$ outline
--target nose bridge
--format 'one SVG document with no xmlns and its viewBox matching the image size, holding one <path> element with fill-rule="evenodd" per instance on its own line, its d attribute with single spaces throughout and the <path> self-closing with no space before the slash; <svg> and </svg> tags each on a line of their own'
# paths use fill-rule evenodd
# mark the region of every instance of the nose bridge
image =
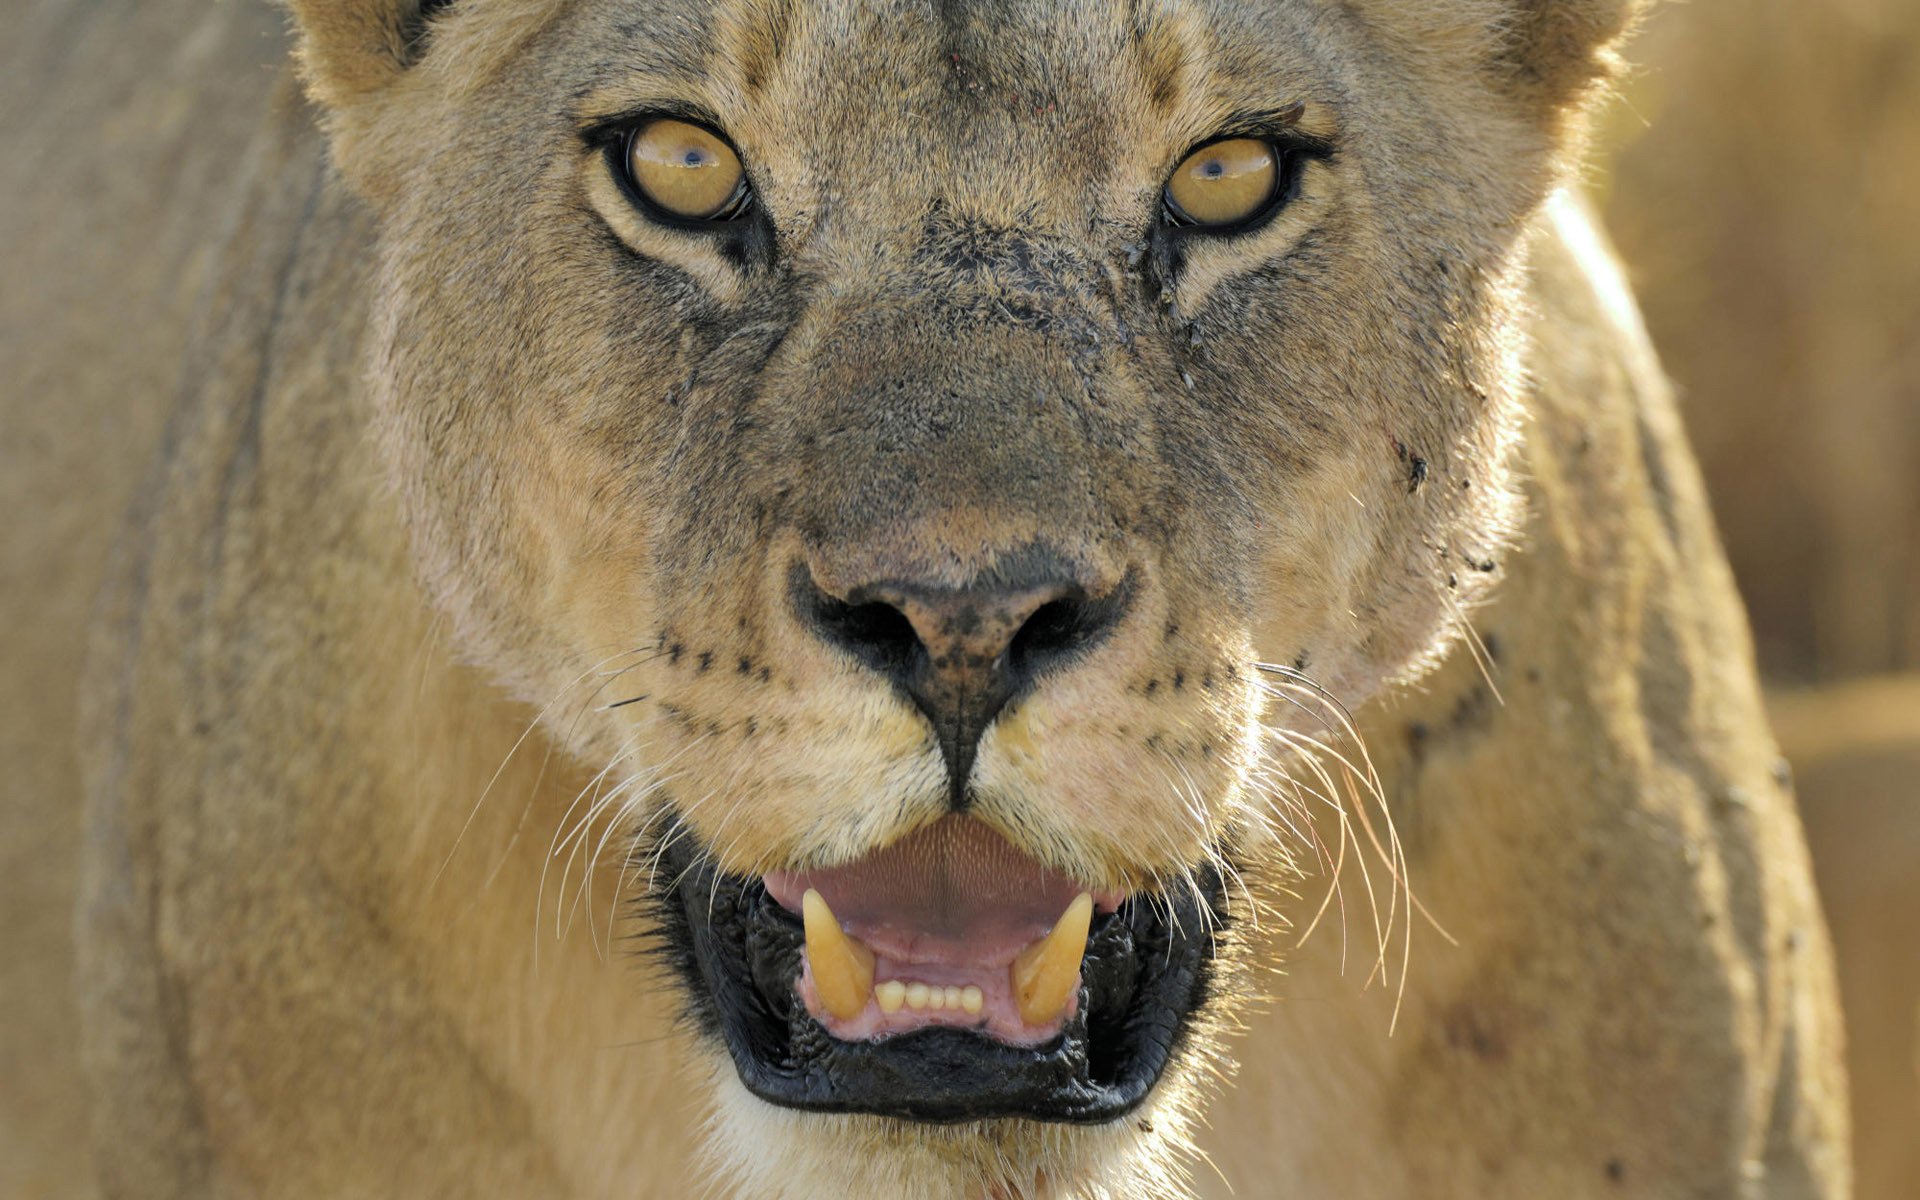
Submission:
<svg viewBox="0 0 1920 1200">
<path fill-rule="evenodd" d="M 995 552 L 1050 530 L 1074 539 L 1112 526 L 1104 498 L 1136 416 L 1113 402 L 1109 352 L 1119 339 L 1097 308 L 1082 256 L 1007 231 L 943 223 L 943 233 L 923 240 L 911 264 L 875 292 L 854 292 L 818 316 L 808 365 L 798 380 L 812 429 L 801 441 L 811 459 L 799 511 L 810 543 L 856 551 L 892 533 L 932 539 L 930 554 L 958 552 L 968 529 L 1005 531 Z M 982 566 L 993 555 L 966 555 Z"/>
<path fill-rule="evenodd" d="M 1085 254 L 1013 231 L 936 215 L 908 264 L 873 290 L 844 289 L 843 299 L 819 312 L 794 386 L 804 392 L 805 434 L 794 441 L 802 462 L 789 503 L 800 529 L 804 558 L 791 569 L 792 611 L 814 636 L 890 681 L 927 718 L 946 763 L 951 805 L 965 807 L 972 759 L 987 728 L 1031 687 L 1092 651 L 1123 621 L 1134 592 L 1123 497 L 1141 495 L 1141 415 L 1112 376 L 1114 336 L 1103 336 Z"/>
<path fill-rule="evenodd" d="M 1030 205 L 1018 224 L 971 201 L 963 207 L 943 194 L 930 194 L 917 216 L 890 219 L 879 213 L 872 222 L 839 217 L 852 223 L 824 235 L 810 259 L 837 299 L 819 312 L 825 349 L 858 341 L 869 331 L 888 337 L 915 314 L 948 322 L 956 333 L 1027 330 L 1055 343 L 1100 344 L 1109 335 L 1117 337 L 1123 327 L 1110 290 L 1105 248 L 1074 231 L 1075 221 Z"/>
<path fill-rule="evenodd" d="M 1031 209 L 1024 224 L 1009 224 L 974 211 L 935 203 L 924 219 L 914 257 L 922 286 L 1003 305 L 1000 316 L 1017 323 L 1022 308 L 1057 323 L 1074 318 L 1089 319 L 1096 317 L 1098 285 L 1103 274 L 1097 250 L 1047 223 L 1041 211 Z"/>
</svg>

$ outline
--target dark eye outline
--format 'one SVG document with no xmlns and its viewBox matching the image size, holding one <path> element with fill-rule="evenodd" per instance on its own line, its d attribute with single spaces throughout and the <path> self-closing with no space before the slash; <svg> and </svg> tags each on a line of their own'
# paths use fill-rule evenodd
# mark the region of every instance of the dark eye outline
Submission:
<svg viewBox="0 0 1920 1200">
<path fill-rule="evenodd" d="M 1249 115 L 1180 153 L 1161 188 L 1157 223 L 1167 235 L 1183 238 L 1195 236 L 1214 237 L 1249 234 L 1266 225 L 1298 195 L 1307 163 L 1332 158 L 1333 146 L 1329 141 L 1302 133 L 1293 126 L 1302 113 L 1299 105 L 1278 112 Z M 1276 170 L 1273 188 L 1262 205 L 1245 217 L 1231 222 L 1211 224 L 1195 220 L 1183 212 L 1171 196 L 1171 175 L 1192 157 L 1214 145 L 1243 138 L 1265 142 L 1275 157 Z"/>
<path fill-rule="evenodd" d="M 588 143 L 601 145 L 610 173 L 626 199 L 649 220 L 668 227 L 695 232 L 737 231 L 757 213 L 758 207 L 746 158 L 715 123 L 701 114 L 656 109 L 603 123 L 586 132 Z M 726 145 L 741 163 L 742 176 L 732 195 L 714 215 L 695 219 L 671 211 L 650 197 L 631 172 L 632 142 L 656 121 L 671 120 L 698 127 Z"/>
</svg>

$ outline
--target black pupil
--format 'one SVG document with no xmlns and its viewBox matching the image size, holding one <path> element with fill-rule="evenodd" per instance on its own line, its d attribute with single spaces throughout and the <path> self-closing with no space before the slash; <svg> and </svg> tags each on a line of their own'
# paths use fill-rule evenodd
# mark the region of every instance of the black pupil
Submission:
<svg viewBox="0 0 1920 1200">
<path fill-rule="evenodd" d="M 1216 159 L 1206 163 L 1203 169 L 1205 175 L 1212 178 L 1218 178 L 1225 173 L 1224 164 Z"/>
<path fill-rule="evenodd" d="M 686 150 L 683 161 L 686 166 L 695 167 L 703 165 L 705 161 L 704 152 L 696 148 Z"/>
</svg>

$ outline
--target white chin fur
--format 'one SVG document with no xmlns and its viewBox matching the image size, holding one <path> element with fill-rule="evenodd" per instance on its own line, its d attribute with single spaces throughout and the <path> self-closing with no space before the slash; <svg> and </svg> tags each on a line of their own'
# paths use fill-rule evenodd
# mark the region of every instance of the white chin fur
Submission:
<svg viewBox="0 0 1920 1200">
<path fill-rule="evenodd" d="M 1108 1126 L 1077 1126 L 1008 1121 L 951 1125 L 917 1125 L 866 1116 L 805 1113 L 768 1104 L 747 1091 L 723 1056 L 711 1074 L 716 1101 L 705 1147 L 705 1168 L 729 1189 L 725 1194 L 756 1200 L 840 1200 L 855 1196 L 885 1197 L 889 1200 L 1173 1200 L 1190 1195 L 1185 1086 L 1172 1070 L 1140 1110 Z"/>
</svg>

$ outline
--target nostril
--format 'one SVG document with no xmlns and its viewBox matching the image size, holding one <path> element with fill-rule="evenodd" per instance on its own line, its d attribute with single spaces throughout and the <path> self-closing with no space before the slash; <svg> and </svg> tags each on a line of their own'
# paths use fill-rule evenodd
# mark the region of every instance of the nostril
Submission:
<svg viewBox="0 0 1920 1200">
<path fill-rule="evenodd" d="M 1015 633 L 1008 647 L 1008 664 L 1015 676 L 1028 680 L 1061 665 L 1105 639 L 1130 608 L 1136 580 L 1131 570 L 1116 586 L 1092 598 L 1076 587 L 1037 607 Z"/>
<path fill-rule="evenodd" d="M 875 670 L 893 677 L 911 670 L 927 652 L 911 621 L 897 606 L 883 601 L 844 600 L 824 592 L 813 582 L 810 573 L 796 572 L 794 583 L 796 605 L 805 621 L 825 640 L 845 650 Z"/>
<path fill-rule="evenodd" d="M 1036 609 L 1016 632 L 1008 648 L 1009 665 L 1019 674 L 1035 674 L 1054 660 L 1075 650 L 1097 631 L 1098 622 L 1089 620 L 1090 606 L 1078 598 L 1062 598 L 1047 602 Z"/>
<path fill-rule="evenodd" d="M 795 563 L 789 580 L 795 615 L 816 636 L 890 680 L 928 719 L 947 764 L 951 806 L 962 809 L 970 802 L 969 781 L 975 749 L 1003 708 L 1047 673 L 1060 668 L 1107 637 L 1119 623 L 1130 605 L 1135 577 L 1131 570 L 1118 584 L 1089 599 L 1084 584 L 1048 559 L 1040 561 L 1048 570 L 1030 569 L 1012 579 L 1004 570 L 966 587 L 895 578 L 864 583 L 832 593 L 818 583 L 809 564 Z"/>
<path fill-rule="evenodd" d="M 852 604 L 830 599 L 819 616 L 823 633 L 878 669 L 887 670 L 910 666 L 925 650 L 910 620 L 898 608 L 883 602 Z"/>
</svg>

